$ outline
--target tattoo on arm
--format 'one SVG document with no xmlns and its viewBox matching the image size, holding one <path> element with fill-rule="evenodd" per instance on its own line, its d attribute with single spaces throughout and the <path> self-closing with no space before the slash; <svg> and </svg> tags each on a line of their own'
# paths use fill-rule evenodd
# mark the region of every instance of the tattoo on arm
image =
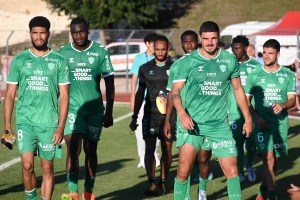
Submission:
<svg viewBox="0 0 300 200">
<path fill-rule="evenodd" d="M 172 100 L 176 100 L 176 99 L 180 100 L 181 98 L 179 94 L 172 94 Z"/>
</svg>

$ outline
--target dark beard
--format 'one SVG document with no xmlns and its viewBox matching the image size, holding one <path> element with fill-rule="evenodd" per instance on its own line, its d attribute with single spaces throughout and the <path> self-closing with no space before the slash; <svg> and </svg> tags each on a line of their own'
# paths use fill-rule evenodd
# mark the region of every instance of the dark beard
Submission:
<svg viewBox="0 0 300 200">
<path fill-rule="evenodd" d="M 32 41 L 32 44 L 35 49 L 39 51 L 44 51 L 48 49 L 47 43 L 49 42 L 47 41 L 46 41 L 42 44 L 44 45 L 38 46 L 33 42 L 35 41 Z"/>
<path fill-rule="evenodd" d="M 167 60 L 168 59 L 168 55 L 167 54 L 163 57 L 165 58 L 159 59 L 155 56 L 155 59 L 159 61 L 159 62 L 163 62 Z"/>
</svg>

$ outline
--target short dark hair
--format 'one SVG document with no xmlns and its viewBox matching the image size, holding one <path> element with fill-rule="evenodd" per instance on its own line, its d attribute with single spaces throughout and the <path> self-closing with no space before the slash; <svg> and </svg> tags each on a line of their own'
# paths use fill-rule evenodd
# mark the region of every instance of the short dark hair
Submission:
<svg viewBox="0 0 300 200">
<path fill-rule="evenodd" d="M 88 23 L 84 18 L 80 17 L 77 17 L 73 19 L 72 20 L 70 24 L 70 26 L 76 24 L 82 24 L 80 23 L 84 24 L 86 28 L 89 28 L 89 24 Z"/>
<path fill-rule="evenodd" d="M 215 22 L 211 21 L 207 21 L 205 22 L 200 26 L 200 30 L 199 31 L 200 35 L 204 32 L 217 32 L 219 36 L 219 27 Z"/>
<path fill-rule="evenodd" d="M 271 39 L 267 40 L 263 45 L 263 48 L 272 48 L 277 50 L 277 52 L 280 52 L 280 43 L 275 39 Z"/>
<path fill-rule="evenodd" d="M 41 16 L 37 16 L 33 18 L 32 18 L 29 23 L 29 29 L 31 32 L 32 28 L 37 27 L 41 27 L 46 28 L 47 31 L 51 30 L 50 29 L 50 21 L 45 17 Z"/>
<path fill-rule="evenodd" d="M 197 43 L 198 41 L 198 37 L 197 33 L 191 30 L 187 30 L 183 32 L 181 36 L 181 43 L 183 41 L 183 37 L 187 35 L 194 35 L 196 39 Z"/>
<path fill-rule="evenodd" d="M 144 43 L 148 42 L 151 43 L 149 42 L 154 42 L 154 39 L 159 35 L 157 33 L 151 32 L 153 33 L 149 33 L 145 35 L 144 39 Z"/>
<path fill-rule="evenodd" d="M 154 40 L 154 44 L 156 41 L 165 41 L 167 44 L 168 46 L 169 42 L 169 41 L 167 37 L 162 35 L 157 35 Z"/>
<path fill-rule="evenodd" d="M 240 43 L 246 46 L 246 47 L 249 46 L 249 40 L 246 36 L 240 35 L 236 36 L 236 37 L 232 39 L 232 43 L 231 46 L 235 43 Z"/>
</svg>

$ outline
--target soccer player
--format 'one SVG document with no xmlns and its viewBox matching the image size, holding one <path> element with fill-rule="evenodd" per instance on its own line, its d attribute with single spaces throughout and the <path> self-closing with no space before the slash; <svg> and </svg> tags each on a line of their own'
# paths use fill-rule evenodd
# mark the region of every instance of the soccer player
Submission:
<svg viewBox="0 0 300 200">
<path fill-rule="evenodd" d="M 211 155 L 211 151 L 209 147 L 207 148 L 204 146 L 199 152 L 194 164 L 199 170 L 199 164 L 198 160 L 200 161 L 201 180 L 198 173 L 196 180 L 200 182 L 199 187 L 199 191 L 200 196 L 206 196 L 206 184 L 209 179 L 209 162 Z M 196 32 L 190 30 L 184 31 L 181 36 L 181 42 L 184 53 L 190 53 L 198 48 L 198 36 Z M 174 108 L 170 92 L 168 95 L 167 107 L 166 118 L 164 128 L 164 134 L 168 137 L 170 137 L 170 129 L 171 131 L 170 122 L 170 118 L 173 108 Z M 175 72 L 177 71 L 181 64 L 180 59 L 174 63 L 171 67 L 168 82 L 167 91 L 171 91 L 173 81 Z M 190 176 L 188 177 L 187 188 L 185 198 L 185 200 L 191 200 L 190 191 Z M 185 97 L 185 93 L 184 88 L 180 93 L 183 100 Z M 177 119 L 177 124 L 179 127 L 180 123 Z M 211 174 L 210 178 L 211 180 L 212 176 Z M 201 199 L 200 197 L 197 198 Z"/>
<path fill-rule="evenodd" d="M 66 168 L 69 193 L 61 195 L 62 200 L 78 200 L 78 182 L 79 162 L 78 158 L 80 154 L 83 139 L 83 147 L 85 154 L 85 175 L 84 192 L 81 199 L 87 200 L 94 199 L 93 193 L 97 167 L 97 146 L 100 139 L 101 132 L 103 127 L 107 128 L 113 125 L 113 119 L 112 115 L 115 91 L 114 82 L 114 70 L 111 63 L 109 54 L 105 47 L 98 43 L 88 40 L 89 28 L 88 24 L 84 18 L 77 17 L 72 20 L 70 26 L 70 31 L 73 41 L 62 47 L 59 52 L 68 59 L 70 68 L 70 78 L 71 82 L 70 93 L 70 103 L 66 127 L 64 131 L 64 137 L 67 147 L 67 151 Z M 106 88 L 106 108 L 104 108 L 100 86 L 100 82 L 101 76 L 104 77 Z"/>
<path fill-rule="evenodd" d="M 242 133 L 244 120 L 242 113 L 237 104 L 231 87 L 230 86 L 229 101 L 229 119 L 233 136 L 237 150 L 238 166 L 240 182 L 246 181 L 244 169 L 244 150 L 243 146 L 246 140 L 247 158 L 247 162 L 246 167 L 248 180 L 253 183 L 256 179 L 256 175 L 252 167 L 252 165 L 256 150 L 256 146 L 254 137 L 252 134 L 250 137 L 246 138 L 244 134 Z M 247 37 L 240 35 L 233 38 L 231 46 L 233 54 L 237 57 L 239 63 L 241 83 L 243 87 L 246 85 L 246 80 L 248 75 L 253 72 L 257 69 L 257 70 L 261 69 L 262 65 L 257 61 L 247 55 L 247 49 L 249 45 L 249 41 Z"/>
<path fill-rule="evenodd" d="M 288 149 L 288 114 L 287 110 L 295 106 L 296 92 L 295 85 L 296 81 L 295 74 L 290 70 L 278 64 L 278 58 L 280 55 L 280 45 L 278 41 L 274 39 L 270 39 L 263 44 L 263 53 L 264 65 L 261 70 L 257 70 L 249 75 L 246 82 L 245 91 L 247 95 L 248 102 L 250 103 L 253 96 L 255 105 L 255 109 L 250 105 L 250 110 L 255 122 L 255 129 L 253 133 L 257 147 L 257 153 L 261 155 L 263 162 L 263 175 L 262 182 L 256 200 L 264 200 L 268 198 L 272 200 L 278 199 L 275 190 L 275 173 L 276 165 L 278 161 L 278 157 L 288 155 Z"/>
<path fill-rule="evenodd" d="M 22 166 L 22 178 L 25 189 L 26 200 L 36 200 L 36 176 L 34 170 L 34 158 L 36 150 L 40 158 L 43 178 L 41 188 L 41 200 L 51 199 L 54 186 L 54 168 L 53 160 L 56 153 L 56 147 L 59 146 L 63 138 L 63 131 L 65 126 L 68 109 L 69 97 L 69 91 L 68 64 L 65 58 L 47 46 L 50 33 L 50 23 L 48 19 L 42 16 L 38 16 L 31 19 L 29 25 L 32 47 L 22 52 L 13 58 L 7 83 L 7 88 L 4 105 L 5 130 L 12 132 L 11 125 L 11 120 L 15 97 L 16 92 L 18 92 L 18 98 L 16 116 L 16 124 L 18 143 Z M 60 99 L 60 109 L 58 105 L 58 95 Z M 3 132 L 2 138 L 5 136 Z"/>
<path fill-rule="evenodd" d="M 136 56 L 133 63 L 130 73 L 132 74 L 131 85 L 131 93 L 130 108 L 133 112 L 134 108 L 134 104 L 135 98 L 136 88 L 138 85 L 138 74 L 140 66 L 149 61 L 153 59 L 154 59 L 154 38 L 158 35 L 155 33 L 149 33 L 144 37 L 144 41 L 147 48 L 146 52 L 141 53 Z M 139 163 L 138 164 L 138 168 L 143 167 L 145 167 L 144 157 L 145 155 L 145 142 L 143 139 L 142 128 L 141 123 L 142 125 L 142 120 L 144 113 L 143 114 L 144 108 L 144 103 L 143 103 L 139 113 L 138 115 L 137 124 L 140 124 L 135 131 L 135 134 L 137 142 L 138 155 L 140 159 Z M 154 154 L 156 161 L 156 166 L 159 166 L 160 164 L 157 153 L 157 149 L 160 143 L 160 139 L 157 139 L 155 152 Z"/>
<path fill-rule="evenodd" d="M 196 155 L 205 142 L 208 143 L 214 154 L 218 159 L 223 172 L 227 179 L 228 193 L 229 199 L 233 200 L 242 199 L 237 166 L 236 150 L 228 121 L 227 106 L 227 101 L 230 83 L 232 86 L 236 99 L 245 119 L 243 130 L 248 137 L 251 133 L 253 127 L 246 97 L 239 78 L 239 68 L 236 58 L 231 54 L 224 50 L 217 48 L 219 37 L 219 27 L 215 22 L 207 21 L 200 26 L 200 38 L 202 46 L 197 50 L 185 55 L 182 59 L 180 67 L 174 77 L 171 93 L 174 105 L 176 109 L 181 123 L 177 130 L 177 140 L 176 145 L 179 149 L 179 162 L 174 187 L 174 200 L 183 200 L 186 193 L 187 179 L 189 175 Z M 184 101 L 182 101 L 180 93 L 184 85 L 186 93 Z M 202 199 L 207 199 L 203 195 Z"/>
<path fill-rule="evenodd" d="M 142 65 L 139 71 L 139 87 L 136 94 L 135 99 L 134 111 L 130 125 L 131 130 L 134 131 L 137 125 L 137 116 L 143 102 L 145 89 L 147 89 L 146 100 L 144 108 L 144 115 L 142 123 L 143 132 L 143 136 L 146 145 L 145 156 L 145 166 L 149 183 L 149 187 L 144 192 L 145 195 L 150 196 L 158 196 L 166 193 L 165 183 L 172 161 L 172 144 L 175 139 L 175 122 L 176 114 L 174 109 L 172 114 L 171 133 L 172 133 L 170 138 L 164 137 L 163 129 L 165 118 L 165 114 L 160 113 L 156 104 L 156 97 L 159 95 L 160 91 L 167 93 L 166 86 L 167 88 L 168 75 L 170 67 L 173 63 L 168 56 L 168 51 L 170 47 L 169 41 L 165 36 L 159 35 L 154 39 L 154 51 L 155 59 Z M 162 152 L 161 161 L 161 170 L 160 179 L 157 188 L 155 182 L 155 161 L 154 154 L 157 138 L 161 139 L 161 148 Z"/>
</svg>

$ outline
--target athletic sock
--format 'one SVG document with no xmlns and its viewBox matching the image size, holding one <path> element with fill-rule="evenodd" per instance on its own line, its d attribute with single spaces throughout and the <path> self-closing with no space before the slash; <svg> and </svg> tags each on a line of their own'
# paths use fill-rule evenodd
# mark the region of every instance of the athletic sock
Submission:
<svg viewBox="0 0 300 200">
<path fill-rule="evenodd" d="M 149 184 L 154 183 L 155 183 L 155 177 L 150 177 L 148 180 Z"/>
<path fill-rule="evenodd" d="M 206 191 L 206 184 L 207 186 L 208 179 L 204 179 L 200 177 L 199 180 L 199 187 L 198 185 L 199 189 L 199 190 L 203 190 Z"/>
<path fill-rule="evenodd" d="M 239 172 L 239 174 L 245 175 L 244 170 L 244 151 L 243 146 L 244 140 L 241 138 L 236 138 L 235 141 L 236 141 L 237 153 L 237 159 L 238 163 L 237 164 Z"/>
<path fill-rule="evenodd" d="M 32 189 L 34 190 L 28 191 L 25 190 L 26 198 L 26 200 L 36 200 L 36 188 Z"/>
<path fill-rule="evenodd" d="M 228 196 L 230 200 L 242 200 L 241 187 L 240 185 L 239 176 L 238 176 L 231 178 L 227 180 L 227 184 Z"/>
<path fill-rule="evenodd" d="M 165 183 L 165 179 L 160 178 L 159 183 L 157 184 L 162 184 L 163 183 L 164 184 Z"/>
<path fill-rule="evenodd" d="M 261 185 L 258 192 L 258 195 L 267 195 L 268 191 L 267 187 L 263 185 Z"/>
<path fill-rule="evenodd" d="M 185 198 L 191 199 L 190 192 L 190 179 L 191 175 L 189 175 L 187 181 L 186 191 Z"/>
<path fill-rule="evenodd" d="M 70 192 L 74 192 L 78 193 L 78 174 L 70 173 L 68 175 L 67 173 L 68 188 L 68 189 Z"/>
<path fill-rule="evenodd" d="M 95 177 L 85 176 L 85 182 L 84 184 L 85 192 L 93 193 L 95 180 Z"/>
<path fill-rule="evenodd" d="M 188 180 L 182 182 L 178 180 L 176 179 L 178 178 L 175 178 L 174 185 L 174 200 L 181 200 L 185 198 L 185 196 L 187 188 L 187 184 Z"/>
<path fill-rule="evenodd" d="M 271 199 L 276 199 L 277 200 L 278 199 L 275 191 L 269 191 L 268 193 L 269 199 L 273 198 Z"/>
<path fill-rule="evenodd" d="M 253 145 L 251 142 L 247 143 L 247 141 L 246 139 L 246 142 L 247 146 L 246 144 L 247 153 L 247 162 L 246 166 L 251 166 L 252 168 L 252 165 L 254 158 L 256 154 L 255 142 Z"/>
<path fill-rule="evenodd" d="M 40 196 L 40 200 L 48 200 L 48 199 L 41 197 Z"/>
</svg>

